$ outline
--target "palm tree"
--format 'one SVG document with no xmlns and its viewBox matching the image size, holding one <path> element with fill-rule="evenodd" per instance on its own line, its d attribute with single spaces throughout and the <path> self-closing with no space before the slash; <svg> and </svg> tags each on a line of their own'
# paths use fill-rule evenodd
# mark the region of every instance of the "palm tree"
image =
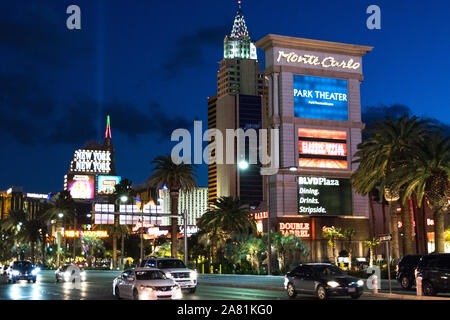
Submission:
<svg viewBox="0 0 450 320">
<path fill-rule="evenodd" d="M 415 194 L 418 201 L 418 205 L 421 206 L 424 197 L 433 213 L 435 224 L 435 252 L 440 253 L 444 253 L 445 249 L 445 215 L 448 211 L 449 207 L 448 199 L 449 195 L 450 163 L 450 138 L 444 138 L 437 134 L 429 135 L 424 141 L 417 143 L 410 160 L 407 165 L 400 168 L 393 173 L 389 182 L 393 188 L 399 189 L 406 185 L 402 201 L 405 206 L 409 206 L 409 199 Z"/>
<path fill-rule="evenodd" d="M 301 238 L 296 236 L 293 234 L 285 235 L 279 231 L 277 232 L 271 233 L 271 242 L 275 249 L 277 253 L 277 257 L 280 271 L 284 272 L 289 268 L 292 261 L 290 258 L 296 254 L 300 254 L 302 256 L 306 256 L 309 254 L 306 246 Z M 265 238 L 266 242 L 267 240 L 266 236 Z M 264 247 L 267 248 L 267 245 Z"/>
<path fill-rule="evenodd" d="M 114 193 L 109 196 L 109 201 L 115 204 L 115 211 L 118 212 L 119 210 L 119 202 L 124 204 L 129 203 L 133 203 L 133 200 L 136 194 L 135 190 L 132 187 L 132 182 L 127 179 L 122 179 L 119 184 L 115 185 Z M 119 224 L 119 215 L 114 215 L 114 225 L 106 225 L 106 229 L 113 239 L 113 268 L 116 269 L 117 267 L 117 246 L 118 238 L 122 237 L 122 241 L 129 233 L 129 227 Z M 125 202 L 121 197 L 126 196 Z"/>
<path fill-rule="evenodd" d="M 358 150 L 355 154 L 355 158 L 359 158 L 354 162 L 359 163 L 359 167 L 352 176 L 351 180 L 354 189 L 361 194 L 366 195 L 379 185 L 381 190 L 385 190 L 384 196 L 389 203 L 391 222 L 390 226 L 393 239 L 391 243 L 393 247 L 392 251 L 394 258 L 399 258 L 398 233 L 395 202 L 397 197 L 389 197 L 390 190 L 386 188 L 386 178 L 398 168 L 406 165 L 411 157 L 411 151 L 415 143 L 423 140 L 429 129 L 425 120 L 420 120 L 416 117 L 405 116 L 399 119 L 388 118 L 378 123 L 369 133 L 369 138 L 357 146 Z M 412 238 L 411 217 L 409 206 L 403 206 L 402 211 L 402 220 L 404 228 L 405 248 L 405 254 L 413 254 Z M 403 198 L 404 188 L 401 188 L 399 197 Z"/>
<path fill-rule="evenodd" d="M 335 264 L 337 265 L 338 263 L 337 261 L 338 255 L 336 251 L 336 246 L 337 240 L 344 237 L 344 236 L 341 232 L 341 228 L 336 228 L 334 226 L 330 227 L 323 227 L 322 231 L 322 236 L 327 239 L 328 239 L 328 243 L 332 250 L 332 253 Z"/>
<path fill-rule="evenodd" d="M 248 207 L 238 199 L 234 199 L 233 197 L 221 197 L 214 200 L 209 209 L 198 221 L 197 225 L 202 230 L 210 230 L 215 228 L 219 228 L 224 231 L 230 236 L 234 233 L 243 234 L 251 234 L 256 232 L 256 223 L 251 217 Z"/>
<path fill-rule="evenodd" d="M 369 259 L 369 266 L 372 267 L 373 265 L 373 254 L 374 248 L 380 244 L 379 240 L 375 238 L 370 239 L 372 240 L 366 240 L 364 243 L 365 246 L 369 248 L 369 254 L 370 252 Z"/>
<path fill-rule="evenodd" d="M 108 224 L 110 225 L 95 225 L 93 229 L 96 230 L 102 230 L 107 231 L 108 235 L 113 238 L 113 268 L 115 269 L 117 266 L 117 251 L 118 253 L 117 244 L 119 238 L 123 239 L 122 240 L 121 247 L 122 250 L 121 253 L 122 259 L 124 256 L 124 239 L 130 234 L 130 230 L 129 226 L 117 224 L 118 225 L 112 224 Z"/>
<path fill-rule="evenodd" d="M 30 219 L 28 214 L 21 210 L 17 211 L 11 211 L 6 219 L 3 220 L 1 226 L 3 232 L 12 234 L 14 238 L 15 245 L 18 243 L 30 243 L 31 253 L 31 260 L 34 265 L 35 259 L 35 251 L 36 243 L 41 239 L 41 235 L 43 231 L 44 227 L 42 221 L 38 219 Z"/>
<path fill-rule="evenodd" d="M 35 251 L 36 243 L 40 240 L 42 231 L 42 223 L 40 220 L 36 219 L 29 219 L 24 222 L 21 231 L 21 237 L 20 237 L 24 242 L 28 242 L 30 243 L 31 253 L 31 261 L 33 265 L 35 262 Z"/>
<path fill-rule="evenodd" d="M 64 190 L 59 192 L 57 198 L 52 198 L 48 207 L 46 211 L 42 214 L 41 219 L 45 221 L 57 220 L 59 224 L 60 223 L 68 223 L 72 222 L 76 215 L 75 210 L 76 205 L 70 194 L 70 191 Z M 57 259 L 57 265 L 60 261 L 60 251 L 59 249 L 61 242 L 59 233 L 57 233 L 58 244 Z M 59 214 L 63 214 L 62 218 L 59 217 Z"/>
<path fill-rule="evenodd" d="M 179 191 L 182 190 L 188 191 L 196 186 L 194 168 L 192 165 L 183 163 L 177 164 L 173 161 L 171 155 L 165 156 L 157 156 L 152 162 L 155 166 L 154 171 L 148 180 L 147 184 L 152 187 L 159 189 L 166 185 L 170 192 L 171 210 L 171 215 L 178 215 L 178 205 Z M 172 257 L 177 257 L 177 252 L 178 218 L 172 216 L 171 223 L 171 253 Z"/>
<path fill-rule="evenodd" d="M 348 252 L 349 258 L 349 267 L 348 265 L 349 270 L 351 270 L 352 264 L 352 260 L 353 246 L 352 242 L 354 237 L 356 233 L 356 230 L 353 228 L 346 228 L 342 233 L 342 234 L 346 241 L 346 248 Z"/>
</svg>

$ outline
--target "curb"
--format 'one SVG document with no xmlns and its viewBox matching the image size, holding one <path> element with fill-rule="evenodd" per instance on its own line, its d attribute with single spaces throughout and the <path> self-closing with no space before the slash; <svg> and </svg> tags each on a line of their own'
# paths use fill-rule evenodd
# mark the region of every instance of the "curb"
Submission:
<svg viewBox="0 0 450 320">
<path fill-rule="evenodd" d="M 222 284 L 216 283 L 202 282 L 198 282 L 198 284 L 207 286 L 224 287 L 238 288 L 249 289 L 263 290 L 280 291 L 285 291 L 285 289 L 284 288 L 276 287 L 272 287 L 252 286 L 247 286 L 232 284 Z"/>
<path fill-rule="evenodd" d="M 364 295 L 374 297 L 381 297 L 393 299 L 408 300 L 423 300 L 434 301 L 438 300 L 443 301 L 450 301 L 450 298 L 433 296 L 421 296 L 411 295 L 399 294 L 381 293 L 373 294 L 375 293 L 364 292 Z"/>
</svg>

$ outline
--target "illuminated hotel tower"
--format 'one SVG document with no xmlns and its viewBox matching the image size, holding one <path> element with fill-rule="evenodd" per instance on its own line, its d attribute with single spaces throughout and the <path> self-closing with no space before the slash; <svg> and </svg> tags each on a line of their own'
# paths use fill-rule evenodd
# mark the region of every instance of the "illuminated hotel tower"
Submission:
<svg viewBox="0 0 450 320">
<path fill-rule="evenodd" d="M 239 5 L 230 36 L 225 36 L 224 43 L 224 57 L 219 63 L 219 68 L 217 78 L 217 94 L 208 98 L 208 129 L 217 128 L 225 135 L 226 129 L 249 128 L 259 129 L 261 125 L 261 96 L 263 92 L 263 78 L 257 58 L 256 47 L 251 41 L 242 10 L 240 0 Z M 262 181 L 259 171 L 259 165 L 250 165 L 246 170 L 240 170 L 236 164 L 210 164 L 208 170 L 208 188 L 209 196 L 208 200 L 210 203 L 215 199 L 222 196 L 229 196 L 238 197 L 244 202 L 257 207 L 262 199 Z M 226 159 L 225 149 L 223 158 Z"/>
</svg>

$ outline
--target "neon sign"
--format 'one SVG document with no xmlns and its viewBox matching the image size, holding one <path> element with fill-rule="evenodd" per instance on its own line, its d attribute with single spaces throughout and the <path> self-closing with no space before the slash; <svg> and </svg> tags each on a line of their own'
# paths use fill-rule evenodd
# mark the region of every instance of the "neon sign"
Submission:
<svg viewBox="0 0 450 320">
<path fill-rule="evenodd" d="M 109 236 L 107 232 L 107 231 L 100 230 L 94 231 L 87 231 L 69 230 L 65 230 L 64 232 L 64 236 L 69 238 L 82 237 L 89 236 L 87 237 L 104 238 L 110 237 Z"/>
<path fill-rule="evenodd" d="M 293 234 L 298 237 L 305 238 L 311 237 L 310 236 L 310 224 L 308 223 L 286 223 L 280 222 L 279 225 L 279 229 L 281 233 L 285 236 L 287 236 L 291 234 Z"/>
<path fill-rule="evenodd" d="M 298 129 L 299 149 L 299 166 L 302 167 L 324 168 L 341 169 L 347 169 L 347 154 L 346 131 L 325 130 L 300 128 Z"/>
<path fill-rule="evenodd" d="M 111 170 L 111 151 L 87 150 L 76 150 L 72 161 L 70 165 L 70 170 L 74 172 L 91 172 L 108 174 Z"/>
<path fill-rule="evenodd" d="M 67 177 L 67 189 L 70 193 L 73 199 L 94 199 L 94 176 L 90 175 L 80 175 L 68 174 Z"/>
<path fill-rule="evenodd" d="M 357 62 L 353 59 L 345 60 L 338 60 L 334 57 L 330 56 L 323 58 L 317 56 L 312 54 L 307 54 L 299 55 L 292 51 L 287 53 L 280 50 L 278 54 L 277 62 L 279 63 L 283 58 L 285 63 L 296 63 L 309 65 L 318 66 L 325 68 L 335 67 L 335 68 L 355 70 L 360 69 L 361 63 Z"/>
</svg>

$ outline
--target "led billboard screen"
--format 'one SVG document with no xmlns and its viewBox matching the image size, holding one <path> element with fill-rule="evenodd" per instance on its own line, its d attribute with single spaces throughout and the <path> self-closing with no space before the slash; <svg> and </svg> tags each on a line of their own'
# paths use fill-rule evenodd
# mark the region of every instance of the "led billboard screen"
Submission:
<svg viewBox="0 0 450 320">
<path fill-rule="evenodd" d="M 302 215 L 312 214 L 317 215 L 352 215 L 352 192 L 350 180 L 348 179 L 317 177 L 298 177 L 298 189 L 299 193 L 298 202 L 298 213 Z"/>
<path fill-rule="evenodd" d="M 75 199 L 94 199 L 94 181 L 95 179 L 93 175 L 83 175 L 67 174 L 67 188 L 71 195 Z"/>
<path fill-rule="evenodd" d="M 120 183 L 122 177 L 118 176 L 109 176 L 99 175 L 97 179 L 97 185 L 98 189 L 97 190 L 98 194 L 102 195 L 103 194 L 110 194 L 114 193 L 115 189 L 115 186 Z"/>
<path fill-rule="evenodd" d="M 294 111 L 295 117 L 320 119 L 348 121 L 348 107 L 347 80 L 308 76 L 298 75 L 294 75 Z"/>
<path fill-rule="evenodd" d="M 321 168 L 340 169 L 347 169 L 347 145 L 346 141 L 347 135 L 347 131 L 328 130 L 316 129 L 298 128 L 299 152 L 299 167 Z"/>
</svg>

